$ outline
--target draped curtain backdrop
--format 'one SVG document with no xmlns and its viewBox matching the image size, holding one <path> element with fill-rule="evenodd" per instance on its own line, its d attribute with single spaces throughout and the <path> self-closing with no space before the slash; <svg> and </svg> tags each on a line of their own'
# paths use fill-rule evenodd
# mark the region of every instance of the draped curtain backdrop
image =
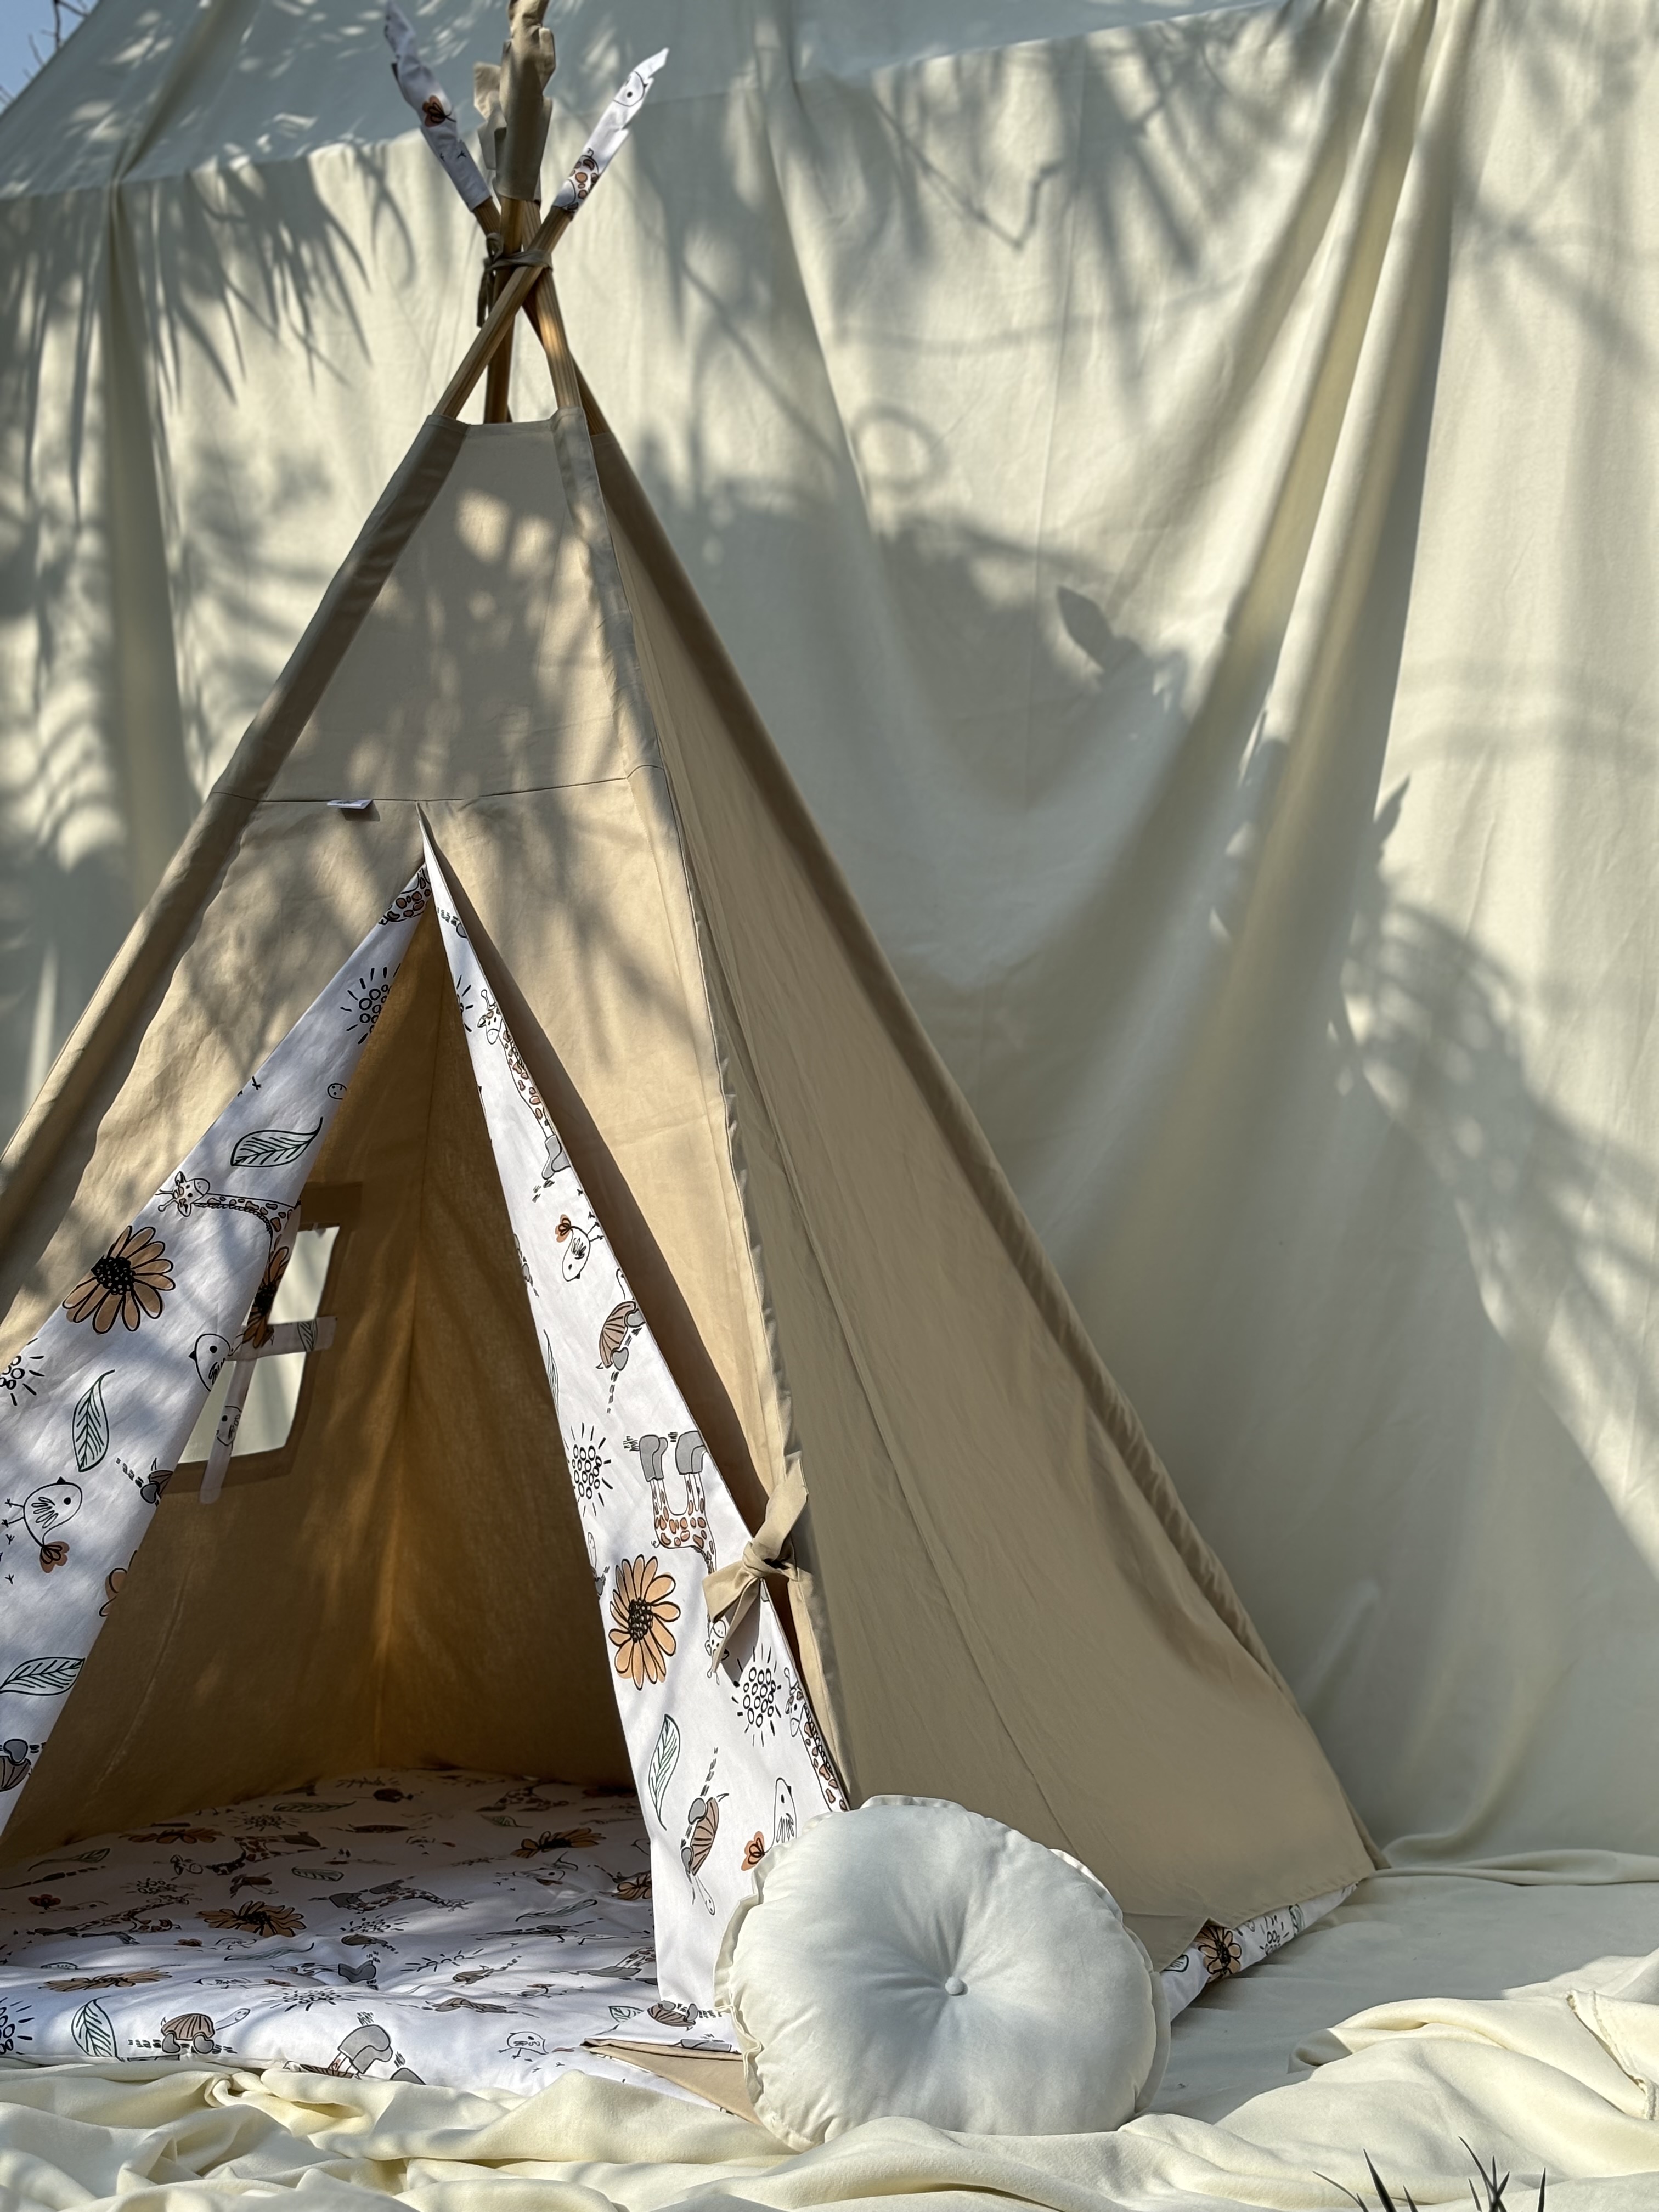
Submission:
<svg viewBox="0 0 1659 2212">
<path fill-rule="evenodd" d="M 558 257 L 575 347 L 875 927 L 1127 1390 L 1376 1833 L 1404 1858 L 1659 1848 L 1647 1750 L 1659 1725 L 1659 1374 L 1650 1322 L 1659 1218 L 1659 13 L 1650 0 L 1364 0 L 1198 10 L 1125 0 L 556 0 L 555 171 L 630 63 L 665 41 L 672 57 L 628 147 Z M 0 122 L 0 1115 L 14 1121 L 471 333 L 480 240 L 398 100 L 373 0 L 107 0 Z M 495 0 L 423 0 L 419 35 L 458 101 L 501 35 Z M 521 339 L 514 411 L 548 410 L 540 354 Z"/>
</svg>

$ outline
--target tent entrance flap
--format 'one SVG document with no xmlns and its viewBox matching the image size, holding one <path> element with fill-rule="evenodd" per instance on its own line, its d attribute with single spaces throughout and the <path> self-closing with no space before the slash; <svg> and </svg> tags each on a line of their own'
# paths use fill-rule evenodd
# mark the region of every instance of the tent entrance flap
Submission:
<svg viewBox="0 0 1659 2212">
<path fill-rule="evenodd" d="M 513 1246 L 541 1350 L 612 1655 L 612 1679 L 651 1838 L 659 1981 L 669 1993 L 702 2000 L 712 1992 L 719 1942 L 758 1856 L 804 1820 L 846 1808 L 846 1796 L 768 1591 L 738 1626 L 708 1615 L 704 1582 L 742 1559 L 751 1537 L 574 1164 L 513 1034 L 428 835 L 425 854 L 436 917 L 512 1229 Z"/>
<path fill-rule="evenodd" d="M 129 1551 L 72 1698 L 15 1806 L 6 1856 L 25 1857 L 58 1842 L 370 1765 L 445 1765 L 622 1784 L 631 1779 L 597 1623 L 592 1572 L 563 1468 L 562 1447 L 443 956 L 429 921 L 421 926 L 313 1169 L 318 1213 L 349 1213 L 329 1285 L 339 1332 L 327 1358 L 309 1363 L 305 1407 L 273 1481 L 256 1462 L 237 1468 L 212 1513 L 198 1512 L 189 1490 L 166 1491 L 143 1544 Z"/>
<path fill-rule="evenodd" d="M 120 1642 L 155 1624 L 139 1622 L 147 1589 L 172 1613 L 172 1635 L 115 1679 L 144 1686 L 140 1705 L 179 1724 L 173 1677 L 222 1683 L 227 1701 L 201 1712 L 203 1759 L 194 1790 L 141 1746 L 131 1690 L 76 1699 L 65 1713 L 64 1744 L 28 1811 L 53 1820 L 48 1784 L 71 1776 L 76 1832 L 315 1776 L 317 1732 L 328 1725 L 316 1707 L 329 1685 L 356 1685 L 331 1766 L 434 1764 L 585 1778 L 594 1707 L 620 1706 L 629 1757 L 623 1768 L 647 1809 L 657 1907 L 658 1981 L 670 1997 L 706 2000 L 719 1939 L 757 1855 L 800 1820 L 846 1802 L 795 1663 L 768 1598 L 727 1638 L 703 1605 L 702 1583 L 750 1540 L 646 1316 L 595 1212 L 474 951 L 434 852 L 427 848 L 443 962 L 434 957 L 432 920 L 401 971 L 364 959 L 364 983 L 383 1029 L 317 1159 L 325 1183 L 349 1179 L 360 1193 L 354 1266 L 339 1281 L 348 1326 L 337 1370 L 314 1379 L 295 1494 L 273 1485 L 248 1519 L 276 1521 L 299 1577 L 334 1564 L 306 1557 L 320 1541 L 332 1550 L 329 1519 L 356 1530 L 342 1548 L 331 1653 L 317 1638 L 316 1607 L 292 1606 L 271 1641 L 246 1650 L 251 1579 L 270 1583 L 274 1562 L 231 1531 L 197 1545 L 221 1631 L 241 1619 L 242 1649 L 201 1649 L 206 1622 L 179 1607 L 170 1556 L 157 1568 L 154 1539 L 124 1572 Z M 272 1326 L 295 1193 L 274 1235 L 246 1327 L 201 1333 L 192 1363 L 321 1342 L 319 1322 Z M 586 1635 L 588 1681 L 546 1679 L 516 1742 L 493 1737 L 483 1711 L 515 1711 L 544 1640 L 543 1607 L 562 1583 L 563 1617 Z M 246 1668 L 298 1739 L 237 1753 L 240 1771 L 228 1777 L 215 1753 L 236 1732 Z M 308 1151 L 317 1134 L 265 1128 L 248 1136 L 221 1117 L 186 1166 Z M 115 1802 L 79 1785 L 94 1759 L 77 1719 L 157 1795 Z M 357 1413 L 387 1374 L 402 1378 L 403 1396 L 377 1455 Z M 222 1419 L 198 1496 L 218 1501 L 235 1410 Z M 176 1510 L 159 1522 L 164 1553 L 177 1547 Z M 209 1205 L 208 1176 L 185 1177 L 198 1208 Z"/>
</svg>

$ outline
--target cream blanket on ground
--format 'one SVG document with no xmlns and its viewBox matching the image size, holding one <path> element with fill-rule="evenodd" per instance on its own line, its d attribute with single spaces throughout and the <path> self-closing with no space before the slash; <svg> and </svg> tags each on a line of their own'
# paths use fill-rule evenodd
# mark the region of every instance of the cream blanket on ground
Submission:
<svg viewBox="0 0 1659 2212">
<path fill-rule="evenodd" d="M 173 2212 L 299 2187 L 310 2204 L 362 2205 L 392 2196 L 425 2212 L 466 2212 L 488 2185 L 489 2212 L 513 2212 L 506 2188 L 538 2212 L 653 2212 L 689 2201 L 793 2209 L 969 2191 L 1070 2212 L 1243 2205 L 1305 2212 L 1352 2203 L 1339 2185 L 1363 2185 L 1367 2150 L 1396 2192 L 1425 2207 L 1468 2202 L 1469 2167 L 1460 2138 L 1533 2184 L 1511 2186 L 1513 2212 L 1531 2212 L 1539 2167 L 1548 2167 L 1550 2212 L 1620 2212 L 1659 2201 L 1659 1955 L 1607 1962 L 1495 2001 L 1389 2004 L 1349 2020 L 1307 2057 L 1332 2057 L 1310 2077 L 1253 2099 L 1220 2125 L 1155 2114 L 1104 2137 L 997 2139 L 951 2136 L 911 2123 L 878 2123 L 806 2154 L 786 2155 L 758 2127 L 623 2085 L 574 2074 L 530 2099 L 287 2072 L 150 2063 L 0 2069 L 0 2185 L 7 2205 L 165 2204 Z"/>
</svg>

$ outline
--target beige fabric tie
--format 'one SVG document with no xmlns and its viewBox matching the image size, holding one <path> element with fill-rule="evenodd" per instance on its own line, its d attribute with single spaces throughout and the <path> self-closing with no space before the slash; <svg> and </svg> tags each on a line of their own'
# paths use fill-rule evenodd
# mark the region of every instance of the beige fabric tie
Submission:
<svg viewBox="0 0 1659 2212">
<path fill-rule="evenodd" d="M 745 1542 L 740 1559 L 707 1576 L 702 1588 L 710 1624 L 727 1614 L 726 1629 L 714 1659 L 714 1666 L 750 1608 L 757 1603 L 763 1580 L 769 1577 L 793 1579 L 801 1571 L 781 1557 L 782 1549 L 807 1502 L 806 1486 L 798 1467 L 793 1465 L 771 1494 L 760 1528 Z"/>
</svg>

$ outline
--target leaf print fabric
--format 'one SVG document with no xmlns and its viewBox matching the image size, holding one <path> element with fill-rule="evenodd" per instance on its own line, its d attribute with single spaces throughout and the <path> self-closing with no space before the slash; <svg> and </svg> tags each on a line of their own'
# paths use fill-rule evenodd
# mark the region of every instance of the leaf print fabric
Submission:
<svg viewBox="0 0 1659 2212">
<path fill-rule="evenodd" d="M 664 1820 L 664 1796 L 679 1756 L 681 1741 L 678 1729 L 672 1716 L 665 1716 L 647 1765 L 647 1778 L 648 1791 L 659 1823 Z"/>
<path fill-rule="evenodd" d="M 107 1415 L 103 1399 L 103 1385 L 113 1370 L 107 1370 L 95 1379 L 76 1405 L 71 1419 L 72 1447 L 77 1471 L 85 1474 L 100 1462 L 108 1449 L 110 1436 Z"/>
<path fill-rule="evenodd" d="M 730 2048 L 725 2022 L 702 2007 L 665 2002 L 654 1980 L 651 1850 L 638 1802 L 626 1790 L 447 1771 L 369 1772 L 76 1843 L 0 1877 L 0 2016 L 14 2023 L 16 2052 L 34 2060 L 217 2058 L 259 2064 L 286 2062 L 322 2074 L 533 2092 L 571 2068 L 661 2088 L 661 2080 L 584 2046 L 588 2038 L 617 2037 L 706 2050 Z"/>
<path fill-rule="evenodd" d="M 613 1251 L 487 980 L 428 841 L 426 867 L 538 1339 L 542 1345 L 574 1492 L 592 1560 L 614 1689 L 650 1836 L 659 1973 L 665 2001 L 709 2007 L 719 1938 L 749 1882 L 753 1837 L 778 1842 L 786 1807 L 789 1824 L 844 1808 L 845 1798 L 767 1592 L 724 1656 L 702 1599 L 703 1578 L 722 1561 L 738 1559 L 749 1535 Z"/>
<path fill-rule="evenodd" d="M 222 1363 L 245 1331 L 266 1331 L 302 1186 L 428 897 L 418 876 L 368 935 L 149 1203 L 99 1250 L 38 1334 L 0 1376 L 5 1487 L 0 1507 L 0 1825 L 3 1825 L 155 1511 Z"/>
<path fill-rule="evenodd" d="M 80 2050 L 89 2058 L 111 2060 L 119 2056 L 113 2028 L 103 2007 L 94 1999 L 81 2007 L 71 2024 L 72 2039 Z"/>
<path fill-rule="evenodd" d="M 321 1119 L 310 1131 L 296 1132 L 267 1128 L 249 1132 L 239 1139 L 231 1156 L 232 1166 L 268 1166 L 289 1164 L 299 1158 L 321 1133 L 323 1124 Z"/>
<path fill-rule="evenodd" d="M 47 1696 L 63 1695 L 71 1686 L 83 1662 L 79 1658 L 49 1656 L 33 1659 L 14 1668 L 0 1684 L 0 1692 L 15 1692 L 31 1695 Z"/>
</svg>

